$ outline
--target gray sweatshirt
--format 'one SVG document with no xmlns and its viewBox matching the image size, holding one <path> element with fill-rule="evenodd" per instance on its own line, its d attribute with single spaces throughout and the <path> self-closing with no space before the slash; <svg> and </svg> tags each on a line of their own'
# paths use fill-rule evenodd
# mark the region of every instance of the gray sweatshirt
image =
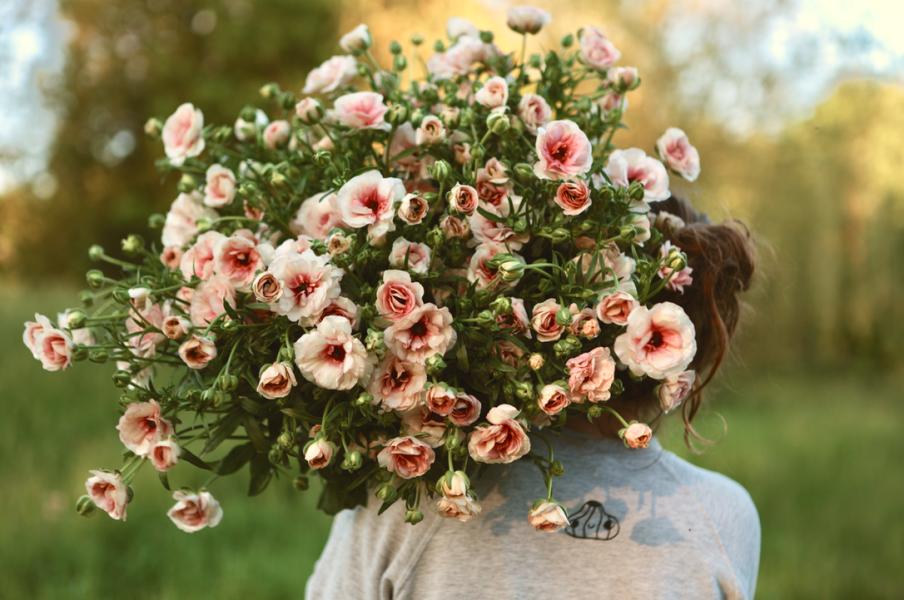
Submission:
<svg viewBox="0 0 904 600">
<path fill-rule="evenodd" d="M 434 515 L 432 503 L 422 504 L 426 519 L 415 527 L 404 523 L 404 504 L 399 502 L 381 516 L 376 515 L 381 503 L 372 497 L 368 506 L 342 512 L 335 518 L 327 545 L 306 587 L 307 600 L 400 599 L 427 600 L 460 597 L 575 600 L 589 598 L 726 599 L 737 600 L 754 598 L 760 551 L 760 525 L 756 509 L 747 491 L 728 477 L 696 467 L 664 450 L 655 438 L 646 450 L 628 450 L 620 441 L 599 439 L 570 431 L 560 438 L 551 437 L 556 458 L 564 462 L 566 473 L 555 480 L 554 497 L 567 508 L 572 525 L 558 533 L 536 532 L 525 520 L 534 500 L 546 496 L 543 480 L 531 461 L 523 459 L 510 465 L 490 467 L 481 480 L 474 482 L 483 510 L 467 523 Z M 547 452 L 545 443 L 533 437 L 532 446 L 537 453 Z"/>
</svg>

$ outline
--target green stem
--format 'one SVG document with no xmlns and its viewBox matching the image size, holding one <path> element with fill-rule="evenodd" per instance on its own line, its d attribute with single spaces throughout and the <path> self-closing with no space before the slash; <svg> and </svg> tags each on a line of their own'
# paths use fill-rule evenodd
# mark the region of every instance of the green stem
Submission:
<svg viewBox="0 0 904 600">
<path fill-rule="evenodd" d="M 602 409 L 606 410 L 615 415 L 625 428 L 629 427 L 628 423 L 621 417 L 618 412 L 608 406 L 604 405 L 597 405 Z"/>
</svg>

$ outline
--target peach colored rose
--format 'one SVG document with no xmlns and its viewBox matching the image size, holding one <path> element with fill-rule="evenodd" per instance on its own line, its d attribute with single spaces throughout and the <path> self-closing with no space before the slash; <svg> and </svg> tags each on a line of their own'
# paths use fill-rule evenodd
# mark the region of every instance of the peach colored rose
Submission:
<svg viewBox="0 0 904 600">
<path fill-rule="evenodd" d="M 443 445 L 443 437 L 446 433 L 447 425 L 445 420 L 442 416 L 432 412 L 426 405 L 421 404 L 409 411 L 401 414 L 402 420 L 402 429 L 405 434 L 415 436 L 433 449 Z M 458 433 L 459 440 L 463 439 L 463 434 Z"/>
<path fill-rule="evenodd" d="M 350 227 L 355 228 L 368 227 L 369 236 L 375 238 L 383 235 L 393 229 L 394 202 L 405 196 L 406 192 L 401 180 L 394 178 L 383 178 L 379 171 L 371 170 L 350 180 L 339 189 L 337 202 L 343 221 Z"/>
<path fill-rule="evenodd" d="M 189 368 L 198 370 L 206 367 L 209 362 L 217 357 L 217 350 L 214 342 L 208 338 L 200 336 L 196 334 L 192 334 L 190 338 L 181 344 L 178 350 L 179 355 Z"/>
<path fill-rule="evenodd" d="M 381 94 L 366 91 L 347 94 L 337 99 L 334 105 L 337 112 L 337 119 L 340 124 L 351 129 L 362 130 L 370 129 L 374 130 L 387 131 L 391 130 L 391 125 L 383 119 L 388 109 Z"/>
<path fill-rule="evenodd" d="M 468 494 L 460 498 L 453 498 L 441 497 L 437 502 L 435 510 L 438 515 L 445 518 L 457 518 L 463 522 L 467 522 L 474 516 L 480 513 L 481 509 L 481 505 Z"/>
<path fill-rule="evenodd" d="M 173 166 L 182 166 L 186 159 L 197 156 L 204 150 L 205 144 L 202 133 L 204 125 L 203 113 L 188 102 L 179 106 L 175 113 L 168 117 L 164 125 L 162 136 L 166 154 Z"/>
<path fill-rule="evenodd" d="M 581 43 L 580 56 L 582 61 L 589 66 L 598 70 L 603 70 L 608 68 L 615 64 L 621 57 L 621 53 L 609 40 L 602 36 L 590 33 L 586 27 L 581 36 Z"/>
<path fill-rule="evenodd" d="M 565 362 L 569 373 L 569 386 L 573 401 L 582 401 L 585 397 L 591 402 L 607 401 L 610 397 L 610 389 L 614 381 L 615 369 L 615 361 L 611 358 L 609 348 L 603 347 L 598 347 Z"/>
<path fill-rule="evenodd" d="M 626 444 L 633 449 L 642 449 L 647 448 L 652 437 L 652 431 L 650 427 L 645 424 L 632 421 L 627 428 L 620 432 L 623 437 Z"/>
<path fill-rule="evenodd" d="M 474 213 L 478 204 L 478 193 L 476 189 L 468 185 L 456 184 L 449 193 L 448 197 L 450 208 L 455 211 L 466 215 L 470 215 Z"/>
<path fill-rule="evenodd" d="M 666 379 L 657 387 L 655 391 L 660 402 L 662 410 L 667 413 L 681 404 L 687 397 L 693 389 L 696 378 L 695 371 L 689 370 L 676 375 L 671 376 Z"/>
<path fill-rule="evenodd" d="M 512 311 L 509 313 L 497 315 L 496 321 L 502 329 L 513 335 L 523 335 L 529 339 L 531 339 L 530 323 L 523 300 L 518 298 L 511 298 L 512 306 Z"/>
<path fill-rule="evenodd" d="M 612 92 L 600 98 L 597 103 L 600 111 L 600 117 L 604 119 L 614 110 L 621 110 L 623 114 L 628 109 L 628 99 L 626 95 Z"/>
<path fill-rule="evenodd" d="M 574 181 L 564 182 L 559 187 L 555 199 L 556 204 L 563 209 L 563 214 L 570 216 L 578 215 L 586 211 L 591 205 L 590 191 L 586 183 L 579 179 Z"/>
<path fill-rule="evenodd" d="M 61 329 L 53 328 L 48 320 L 39 334 L 34 337 L 34 354 L 45 370 L 54 371 L 66 370 L 72 362 L 75 345 L 71 337 Z"/>
<path fill-rule="evenodd" d="M 375 405 L 381 405 L 383 410 L 395 410 L 404 412 L 414 409 L 421 401 L 421 393 L 427 381 L 425 366 L 402 360 L 392 355 L 388 354 L 381 364 L 376 368 L 367 389 L 369 393 L 373 395 Z"/>
<path fill-rule="evenodd" d="M 397 128 L 390 142 L 390 147 L 389 151 L 390 157 L 394 157 L 404 152 L 418 147 L 417 136 L 415 130 L 410 122 L 406 122 Z M 400 169 L 416 176 L 422 174 L 425 168 L 430 161 L 428 156 L 421 152 L 416 151 L 391 163 Z"/>
<path fill-rule="evenodd" d="M 179 462 L 179 458 L 181 454 L 181 448 L 177 442 L 171 438 L 159 440 L 151 449 L 150 456 L 153 465 L 158 471 L 165 472 L 171 469 Z"/>
<path fill-rule="evenodd" d="M 304 453 L 304 457 L 308 464 L 311 468 L 317 470 L 329 465 L 332 459 L 335 449 L 333 445 L 321 437 L 309 443 L 306 447 Z"/>
<path fill-rule="evenodd" d="M 447 138 L 448 132 L 440 119 L 432 115 L 427 115 L 422 121 L 415 134 L 415 141 L 418 146 L 436 144 L 440 144 Z"/>
<path fill-rule="evenodd" d="M 264 130 L 263 139 L 265 144 L 271 149 L 282 148 L 288 143 L 291 132 L 291 126 L 287 121 L 283 120 L 272 121 Z"/>
<path fill-rule="evenodd" d="M 560 386 L 555 384 L 546 384 L 541 390 L 538 399 L 539 408 L 545 413 L 549 415 L 556 415 L 570 405 L 571 401 L 570 396 L 567 390 Z"/>
<path fill-rule="evenodd" d="M 190 287 L 182 286 L 176 294 L 176 298 L 183 303 L 189 305 L 195 293 L 195 289 Z"/>
<path fill-rule="evenodd" d="M 552 16 L 547 12 L 537 7 L 525 5 L 510 8 L 507 11 L 507 24 L 509 28 L 518 33 L 536 35 L 544 27 L 552 22 Z"/>
<path fill-rule="evenodd" d="M 420 275 L 426 275 L 429 270 L 432 258 L 432 251 L 430 247 L 424 244 L 409 241 L 403 237 L 399 237 L 394 242 L 388 258 L 389 265 L 398 269 L 405 269 L 407 260 L 407 270 Z"/>
<path fill-rule="evenodd" d="M 36 322 L 26 322 L 23 337 L 23 341 L 26 346 L 33 354 L 36 359 L 38 358 L 37 349 L 37 340 L 43 332 L 45 328 L 52 329 L 53 327 L 48 318 L 42 315 L 36 313 L 35 318 Z"/>
<path fill-rule="evenodd" d="M 434 383 L 423 394 L 424 402 L 430 411 L 441 416 L 448 416 L 452 411 L 455 406 L 457 399 L 456 390 L 443 383 Z"/>
<path fill-rule="evenodd" d="M 552 117 L 552 111 L 546 100 L 540 95 L 528 93 L 523 95 L 518 105 L 517 114 L 523 121 L 527 130 L 532 134 L 536 135 L 539 129 L 547 126 Z"/>
<path fill-rule="evenodd" d="M 463 165 L 469 163 L 473 158 L 470 152 L 471 147 L 467 140 L 469 138 L 456 139 L 456 134 L 461 132 L 455 132 L 452 137 L 453 141 L 453 150 L 456 163 Z"/>
<path fill-rule="evenodd" d="M 206 184 L 204 190 L 204 204 L 211 207 L 221 207 L 229 205 L 233 202 L 236 192 L 236 178 L 233 172 L 219 164 L 213 164 L 206 170 Z"/>
<path fill-rule="evenodd" d="M 412 282 L 410 274 L 404 271 L 394 270 L 386 270 L 383 274 L 383 282 L 377 290 L 375 308 L 379 315 L 388 322 L 394 322 L 409 316 L 416 308 L 422 306 L 424 290 L 420 283 Z"/>
<path fill-rule="evenodd" d="M 97 470 L 89 471 L 93 476 L 88 479 L 85 484 L 88 495 L 97 506 L 109 514 L 111 518 L 126 521 L 126 507 L 129 500 L 129 496 L 126 484 L 121 479 L 120 474 Z"/>
<path fill-rule="evenodd" d="M 419 194 L 407 194 L 402 200 L 397 213 L 400 219 L 409 225 L 416 225 L 421 223 L 426 215 L 429 207 L 427 202 Z"/>
<path fill-rule="evenodd" d="M 202 218 L 215 219 L 219 215 L 212 209 L 203 205 L 203 196 L 194 190 L 191 194 L 180 194 L 172 204 L 170 209 L 166 216 L 164 227 L 162 231 L 162 241 L 165 246 L 175 246 L 182 247 L 188 244 L 198 231 L 197 220 Z"/>
<path fill-rule="evenodd" d="M 543 501 L 529 512 L 528 521 L 537 531 L 551 532 L 556 532 L 568 526 L 569 522 L 568 517 L 562 506 L 554 502 Z"/>
<path fill-rule="evenodd" d="M 182 490 L 177 490 L 172 496 L 178 502 L 166 513 L 176 526 L 183 531 L 191 533 L 207 527 L 216 527 L 222 519 L 223 512 L 218 501 L 207 491 L 202 491 L 197 494 L 193 494 Z"/>
<path fill-rule="evenodd" d="M 551 121 L 546 128 L 540 128 L 537 136 L 536 147 L 538 161 L 534 166 L 534 172 L 538 178 L 551 180 L 570 179 L 589 172 L 592 162 L 592 147 L 586 135 L 575 122 L 567 120 Z"/>
<path fill-rule="evenodd" d="M 631 242 L 638 246 L 643 247 L 644 243 L 650 239 L 652 226 L 649 217 L 647 213 L 629 213 L 623 222 L 626 225 L 631 225 L 634 229 L 635 235 Z"/>
<path fill-rule="evenodd" d="M 404 479 L 411 479 L 425 474 L 433 463 L 435 459 L 435 454 L 432 448 L 428 445 L 414 437 L 408 436 L 395 438 L 386 444 L 384 448 L 378 455 L 377 459 L 380 466 Z"/>
<path fill-rule="evenodd" d="M 313 98 L 307 97 L 297 103 L 295 109 L 296 114 L 301 121 L 306 124 L 310 124 L 315 123 L 323 116 L 324 112 L 322 106 L 319 101 Z"/>
<path fill-rule="evenodd" d="M 531 326 L 537 333 L 537 337 L 538 341 L 545 342 L 556 341 L 561 337 L 564 328 L 556 322 L 556 314 L 561 308 L 559 304 L 553 299 L 548 299 L 534 306 L 532 313 Z"/>
<path fill-rule="evenodd" d="M 371 34 L 368 28 L 365 24 L 359 24 L 356 28 L 342 36 L 339 43 L 341 48 L 350 54 L 354 55 L 359 54 L 371 47 L 373 42 Z"/>
<path fill-rule="evenodd" d="M 348 235 L 343 231 L 337 231 L 327 236 L 325 243 L 332 257 L 340 256 L 350 250 L 352 244 L 353 238 Z"/>
<path fill-rule="evenodd" d="M 488 108 L 493 109 L 504 107 L 507 103 L 509 94 L 508 85 L 505 79 L 499 76 L 495 76 L 488 79 L 484 86 L 474 96 L 476 102 Z"/>
<path fill-rule="evenodd" d="M 542 354 L 535 353 L 530 355 L 529 361 L 529 365 L 532 370 L 536 371 L 542 368 L 546 363 L 546 361 Z"/>
<path fill-rule="evenodd" d="M 209 231 L 200 235 L 193 246 L 183 254 L 180 263 L 180 269 L 184 278 L 189 281 L 195 276 L 203 280 L 209 279 L 213 275 L 215 263 L 214 250 L 217 243 L 226 236 L 216 231 Z"/>
<path fill-rule="evenodd" d="M 522 457 L 530 451 L 530 441 L 523 425 L 514 418 L 520 413 L 517 408 L 507 404 L 503 404 L 490 410 L 487 416 L 488 424 L 480 425 L 471 433 L 468 444 L 469 455 L 477 462 L 495 464 L 508 464 Z"/>
<path fill-rule="evenodd" d="M 396 321 L 384 331 L 384 342 L 389 351 L 402 359 L 424 365 L 426 360 L 435 355 L 441 356 L 456 343 L 457 335 L 451 325 L 453 318 L 448 308 L 439 308 L 431 302 L 416 308 L 407 316 Z"/>
<path fill-rule="evenodd" d="M 306 333 L 297 340 L 294 345 L 296 363 L 302 375 L 308 380 L 323 388 L 338 390 L 350 389 L 359 383 L 363 385 L 370 377 L 373 370 L 373 359 L 369 356 L 362 342 L 352 335 L 351 325 L 347 319 L 330 315 L 317 324 L 316 330 Z"/>
<path fill-rule="evenodd" d="M 470 226 L 467 222 L 462 221 L 456 217 L 451 215 L 447 215 L 441 219 L 439 224 L 442 231 L 447 239 L 465 239 L 469 237 L 471 233 Z"/>
<path fill-rule="evenodd" d="M 333 56 L 308 74 L 302 94 L 329 93 L 349 83 L 357 74 L 357 62 L 355 58 L 350 56 Z"/>
<path fill-rule="evenodd" d="M 179 316 L 171 316 L 164 319 L 162 326 L 163 334 L 168 338 L 174 340 L 181 339 L 191 331 L 191 322 L 186 318 Z"/>
<path fill-rule="evenodd" d="M 251 286 L 251 290 L 257 300 L 269 304 L 277 303 L 283 292 L 284 286 L 283 282 L 275 277 L 272 273 L 268 272 L 258 274 Z"/>
<path fill-rule="evenodd" d="M 499 172 L 500 165 L 491 163 L 496 159 L 491 159 L 485 168 L 478 169 L 477 173 L 476 188 L 477 194 L 480 200 L 498 209 L 503 216 L 508 216 L 511 211 L 509 200 L 516 209 L 519 205 L 522 198 L 514 193 L 514 184 L 505 176 Z"/>
<path fill-rule="evenodd" d="M 269 399 L 274 399 L 286 397 L 297 383 L 295 375 L 291 366 L 284 363 L 275 362 L 261 373 L 259 382 L 257 388 L 257 392 L 262 396 Z"/>
<path fill-rule="evenodd" d="M 120 432 L 119 436 L 124 446 L 138 456 L 147 456 L 155 444 L 161 440 L 174 434 L 174 429 L 171 423 L 161 415 L 161 409 L 156 400 L 152 399 L 148 402 L 130 403 L 116 428 Z"/>
<path fill-rule="evenodd" d="M 627 324 L 629 316 L 633 310 L 639 306 L 639 303 L 635 297 L 625 289 L 616 289 L 601 298 L 596 308 L 596 313 L 598 317 L 603 323 L 623 326 Z"/>
<path fill-rule="evenodd" d="M 491 345 L 491 354 L 495 355 L 501 362 L 510 367 L 517 369 L 521 367 L 521 360 L 525 353 L 520 347 L 507 340 L 498 340 Z"/>
<path fill-rule="evenodd" d="M 273 259 L 270 264 L 278 258 L 283 257 L 290 257 L 294 258 L 299 255 L 312 248 L 312 243 L 314 240 L 306 235 L 302 234 L 296 239 L 287 239 L 278 246 L 274 252 Z"/>
<path fill-rule="evenodd" d="M 256 243 L 242 236 L 222 237 L 214 247 L 214 272 L 225 277 L 237 291 L 247 292 L 255 279 L 257 271 L 262 271 L 265 267 L 265 260 Z"/>
<path fill-rule="evenodd" d="M 662 137 L 657 140 L 656 149 L 666 166 L 684 178 L 689 181 L 695 181 L 700 174 L 700 164 L 699 153 L 690 143 L 687 136 L 680 128 L 669 128 Z"/>
<path fill-rule="evenodd" d="M 665 200 L 670 197 L 668 173 L 662 163 L 654 158 L 647 156 L 642 150 L 635 148 L 625 150 L 615 150 L 610 156 L 604 171 L 615 186 L 627 187 L 634 181 L 640 182 L 645 189 L 644 201 L 649 202 Z"/>
<path fill-rule="evenodd" d="M 434 54 L 428 59 L 427 68 L 430 73 L 436 75 L 436 79 L 451 79 L 456 76 L 469 74 L 474 63 L 483 60 L 486 56 L 486 49 L 483 43 L 475 37 L 467 35 L 461 35 L 457 40 L 455 44 L 443 53 Z"/>
<path fill-rule="evenodd" d="M 572 315 L 572 321 L 568 328 L 571 334 L 579 337 L 582 336 L 588 339 L 593 339 L 599 334 L 600 328 L 594 311 L 590 308 L 584 308 L 579 311 L 576 304 L 572 303 L 569 308 Z"/>
<path fill-rule="evenodd" d="M 318 320 L 320 314 L 332 300 L 338 297 L 341 291 L 340 282 L 344 271 L 330 264 L 328 256 L 318 256 L 311 250 L 306 250 L 300 254 L 292 253 L 274 259 L 268 270 L 279 280 L 283 282 L 283 292 L 278 301 L 270 305 L 271 310 L 303 326 L 310 326 Z"/>
<path fill-rule="evenodd" d="M 349 322 L 353 329 L 357 329 L 357 317 L 359 308 L 351 299 L 341 296 L 331 300 L 330 304 L 326 306 L 319 316 L 318 323 L 328 316 L 335 316 L 346 319 Z"/>
<path fill-rule="evenodd" d="M 160 256 L 160 261 L 172 271 L 178 269 L 183 255 L 183 250 L 178 246 L 166 246 Z"/>
<path fill-rule="evenodd" d="M 664 302 L 656 305 L 649 309 L 641 305 L 631 312 L 627 325 L 627 330 L 616 339 L 613 347 L 618 358 L 636 375 L 647 375 L 659 381 L 679 374 L 685 370 L 693 359 L 697 349 L 694 325 L 680 306 L 670 302 Z"/>
<path fill-rule="evenodd" d="M 472 424 L 479 418 L 481 410 L 481 404 L 477 398 L 462 391 L 456 392 L 456 400 L 448 416 L 449 421 L 460 427 L 464 427 Z"/>
<path fill-rule="evenodd" d="M 228 305 L 235 309 L 236 304 L 235 289 L 226 277 L 222 275 L 214 275 L 209 279 L 199 284 L 190 300 L 190 320 L 195 327 L 205 327 L 219 316 L 225 313 L 224 305 Z"/>
</svg>

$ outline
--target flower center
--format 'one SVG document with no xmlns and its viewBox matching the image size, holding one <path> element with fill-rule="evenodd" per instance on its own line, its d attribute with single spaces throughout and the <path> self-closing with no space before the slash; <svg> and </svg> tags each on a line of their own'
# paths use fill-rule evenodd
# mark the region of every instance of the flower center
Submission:
<svg viewBox="0 0 904 600">
<path fill-rule="evenodd" d="M 337 362 L 345 361 L 344 360 L 346 353 L 345 349 L 340 345 L 333 345 L 328 348 L 327 354 L 329 358 Z"/>
<path fill-rule="evenodd" d="M 661 347 L 663 344 L 663 337 L 660 331 L 657 330 L 653 332 L 649 342 L 649 345 L 655 348 Z"/>
<path fill-rule="evenodd" d="M 419 321 L 413 325 L 410 330 L 413 337 L 420 337 L 424 336 L 427 332 L 427 326 L 423 322 Z"/>
<path fill-rule="evenodd" d="M 551 157 L 557 161 L 562 162 L 566 160 L 568 156 L 568 145 L 562 142 L 557 142 L 553 147 L 550 153 Z"/>
<path fill-rule="evenodd" d="M 380 207 L 380 199 L 378 193 L 376 189 L 370 189 L 362 200 L 362 205 L 372 212 L 376 213 Z"/>
</svg>

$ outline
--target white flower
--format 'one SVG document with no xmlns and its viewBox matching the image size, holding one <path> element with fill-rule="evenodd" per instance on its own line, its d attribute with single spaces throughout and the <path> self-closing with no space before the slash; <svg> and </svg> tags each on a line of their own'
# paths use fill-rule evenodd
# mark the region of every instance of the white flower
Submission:
<svg viewBox="0 0 904 600">
<path fill-rule="evenodd" d="M 371 238 L 379 237 L 392 230 L 394 211 L 394 202 L 404 197 L 406 192 L 402 181 L 396 178 L 383 178 L 379 171 L 373 170 L 354 177 L 341 187 L 338 193 L 337 202 L 343 220 L 348 226 L 356 229 L 367 226 Z"/>
<path fill-rule="evenodd" d="M 297 365 L 304 378 L 326 389 L 343 390 L 350 389 L 359 383 L 363 384 L 369 379 L 373 369 L 373 359 L 368 354 L 363 344 L 352 335 L 350 322 L 346 319 L 336 316 L 327 316 L 318 324 L 316 330 L 301 336 L 294 344 Z"/>
<path fill-rule="evenodd" d="M 167 118 L 162 133 L 162 138 L 165 148 L 165 152 L 172 165 L 181 166 L 187 158 L 198 156 L 206 148 L 202 133 L 204 125 L 203 113 L 188 102 L 178 107 L 175 113 Z"/>
</svg>

